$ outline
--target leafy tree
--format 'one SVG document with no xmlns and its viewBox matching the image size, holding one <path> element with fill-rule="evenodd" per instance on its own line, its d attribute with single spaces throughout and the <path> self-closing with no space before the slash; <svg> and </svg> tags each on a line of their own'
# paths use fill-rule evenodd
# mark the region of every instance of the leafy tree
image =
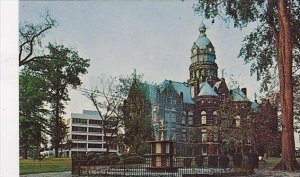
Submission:
<svg viewBox="0 0 300 177">
<path fill-rule="evenodd" d="M 271 71 L 278 69 L 278 74 L 280 86 L 280 94 L 282 110 L 282 157 L 280 162 L 274 169 L 279 169 L 293 171 L 300 168 L 295 157 L 295 148 L 293 125 L 293 84 L 292 76 L 293 62 L 299 66 L 299 57 L 300 35 L 299 30 L 300 20 L 299 15 L 300 10 L 298 1 L 288 0 L 245 0 L 237 1 L 231 0 L 227 1 L 219 0 L 214 1 L 208 0 L 199 0 L 194 7 L 195 11 L 201 13 L 207 18 L 214 19 L 217 17 L 227 20 L 233 20 L 234 27 L 242 28 L 253 22 L 258 21 L 260 26 L 246 37 L 240 52 L 240 57 L 243 57 L 246 62 L 252 62 L 251 71 L 258 73 L 258 79 L 263 78 L 263 86 L 269 83 L 272 79 Z"/>
<path fill-rule="evenodd" d="M 151 140 L 152 135 L 151 126 L 151 106 L 149 96 L 149 87 L 147 83 L 142 81 L 142 75 L 137 76 L 135 72 L 132 75 L 126 78 L 120 78 L 122 89 L 125 96 L 127 93 L 127 98 L 124 102 L 123 110 L 124 118 L 124 132 L 125 130 L 124 142 L 127 147 L 129 147 L 130 153 L 144 154 L 147 151 L 148 145 L 147 141 Z"/>
<path fill-rule="evenodd" d="M 250 133 L 251 121 L 252 117 L 251 116 L 251 102 L 247 101 L 238 102 L 226 101 L 222 101 L 220 104 L 219 114 L 221 115 L 220 120 L 220 126 L 219 131 L 221 138 L 222 143 L 221 147 L 221 151 L 225 154 L 229 154 L 233 155 L 234 154 L 239 153 L 243 154 L 249 150 L 245 149 L 247 145 L 251 139 Z"/>
<path fill-rule="evenodd" d="M 32 145 L 37 148 L 37 152 L 39 152 L 40 144 L 46 141 L 42 133 L 47 133 L 46 129 L 47 125 L 47 120 L 45 119 L 45 115 L 48 111 L 43 108 L 44 107 L 46 99 L 44 92 L 45 89 L 43 80 L 39 77 L 35 75 L 32 71 L 25 67 L 20 73 L 20 78 L 19 82 L 20 86 L 19 91 L 20 89 L 19 95 L 20 97 L 19 102 L 19 106 L 20 122 L 19 120 L 20 147 L 23 151 L 22 156 L 26 159 L 28 155 L 28 151 Z"/>
<path fill-rule="evenodd" d="M 42 52 L 39 47 L 42 47 L 42 40 L 45 36 L 46 33 L 53 28 L 57 26 L 57 22 L 50 15 L 48 11 L 41 17 L 44 21 L 42 23 L 36 24 L 26 22 L 20 23 L 19 32 L 19 66 L 21 66 L 38 59 L 49 57 L 50 56 L 45 55 Z"/>
<path fill-rule="evenodd" d="M 65 103 L 70 100 L 68 93 L 70 88 L 77 88 L 77 86 L 81 85 L 80 75 L 87 73 L 87 69 L 89 66 L 89 59 L 85 59 L 80 57 L 77 52 L 62 45 L 54 45 L 50 43 L 47 47 L 49 51 L 48 57 L 44 58 L 41 60 L 36 60 L 36 62 L 32 62 L 28 67 L 32 70 L 44 80 L 44 84 L 47 89 L 44 94 L 48 95 L 47 96 L 47 101 L 50 105 L 51 112 L 51 116 L 49 124 L 49 132 L 51 136 L 51 143 L 55 150 L 55 157 L 58 157 L 58 152 L 60 143 L 65 136 L 67 132 L 67 127 L 63 121 L 62 116 L 64 113 Z"/>
<path fill-rule="evenodd" d="M 95 87 L 90 90 L 85 90 L 84 95 L 92 102 L 100 117 L 101 121 L 99 125 L 103 130 L 106 152 L 108 156 L 110 148 L 118 144 L 118 137 L 121 136 L 122 132 L 120 132 L 120 127 L 122 127 L 122 115 L 121 108 L 123 100 L 119 91 L 118 93 L 118 82 L 117 78 L 113 77 L 107 77 L 103 75 L 99 78 L 99 83 Z"/>
</svg>

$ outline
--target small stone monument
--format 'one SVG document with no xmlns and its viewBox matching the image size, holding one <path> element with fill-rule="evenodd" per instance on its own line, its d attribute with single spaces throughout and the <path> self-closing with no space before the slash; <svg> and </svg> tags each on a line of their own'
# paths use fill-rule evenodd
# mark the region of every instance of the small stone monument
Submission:
<svg viewBox="0 0 300 177">
<path fill-rule="evenodd" d="M 147 171 L 158 172 L 177 172 L 178 168 L 174 166 L 174 160 L 175 150 L 174 148 L 175 142 L 170 140 L 170 138 L 166 138 L 166 132 L 165 134 L 166 129 L 163 120 L 160 121 L 159 130 L 158 128 L 159 134 L 158 132 L 159 137 L 155 137 L 155 141 L 149 141 L 151 149 L 151 166 L 146 169 Z"/>
</svg>

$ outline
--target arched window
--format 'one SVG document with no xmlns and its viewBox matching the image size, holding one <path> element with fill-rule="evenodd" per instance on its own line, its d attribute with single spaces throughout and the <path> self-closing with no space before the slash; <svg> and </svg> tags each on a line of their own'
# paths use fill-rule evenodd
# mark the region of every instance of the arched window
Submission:
<svg viewBox="0 0 300 177">
<path fill-rule="evenodd" d="M 206 114 L 205 110 L 204 112 L 203 110 L 201 113 L 201 124 L 206 124 L 206 118 L 207 120 Z"/>
<path fill-rule="evenodd" d="M 202 142 L 207 142 L 207 130 L 206 129 L 202 129 L 201 132 L 201 138 Z"/>
<path fill-rule="evenodd" d="M 241 121 L 241 119 L 239 115 L 238 114 L 235 118 L 235 125 L 236 127 L 240 127 Z"/>
<path fill-rule="evenodd" d="M 218 124 L 218 119 L 217 115 L 218 115 L 217 111 L 214 111 L 213 114 L 214 123 L 217 124 Z"/>
</svg>

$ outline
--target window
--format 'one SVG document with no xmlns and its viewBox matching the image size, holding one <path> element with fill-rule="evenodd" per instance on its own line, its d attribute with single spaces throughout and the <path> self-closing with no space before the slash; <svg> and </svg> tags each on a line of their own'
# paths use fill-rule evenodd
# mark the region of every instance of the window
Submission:
<svg viewBox="0 0 300 177">
<path fill-rule="evenodd" d="M 101 120 L 89 120 L 89 124 L 94 125 L 102 125 L 102 124 Z"/>
<path fill-rule="evenodd" d="M 72 139 L 75 140 L 86 140 L 86 135 L 72 135 Z"/>
<path fill-rule="evenodd" d="M 186 124 L 186 122 L 185 117 L 182 117 L 182 124 Z"/>
<path fill-rule="evenodd" d="M 189 117 L 188 119 L 189 123 L 188 121 L 189 125 L 193 125 L 193 117 Z"/>
<path fill-rule="evenodd" d="M 89 132 L 98 132 L 96 133 L 101 132 L 102 132 L 102 129 L 100 128 L 94 128 L 90 127 L 89 130 Z"/>
<path fill-rule="evenodd" d="M 87 124 L 87 119 L 73 118 L 72 119 L 72 123 L 77 124 Z"/>
<path fill-rule="evenodd" d="M 216 134 L 213 136 L 214 142 L 218 142 L 218 135 Z"/>
<path fill-rule="evenodd" d="M 102 148 L 102 144 L 88 144 L 88 148 Z"/>
<path fill-rule="evenodd" d="M 202 147 L 202 155 L 207 155 L 207 147 Z"/>
<path fill-rule="evenodd" d="M 214 118 L 213 116 L 214 119 L 214 123 L 217 124 L 218 124 L 218 119 L 217 115 L 218 115 L 217 111 L 214 111 L 213 114 Z"/>
<path fill-rule="evenodd" d="M 87 132 L 87 128 L 86 127 L 82 127 L 72 126 L 72 131 L 79 132 Z"/>
<path fill-rule="evenodd" d="M 88 140 L 93 141 L 102 141 L 102 136 L 88 136 Z"/>
<path fill-rule="evenodd" d="M 203 129 L 201 130 L 202 142 L 207 142 L 207 130 L 206 129 Z"/>
<path fill-rule="evenodd" d="M 182 141 L 185 142 L 186 142 L 187 139 L 185 134 L 182 134 Z"/>
<path fill-rule="evenodd" d="M 226 96 L 223 92 L 223 94 L 221 94 L 221 100 L 224 101 L 226 100 Z"/>
<path fill-rule="evenodd" d="M 207 112 L 203 111 L 201 113 L 201 124 L 204 124 L 202 125 L 206 124 L 206 113 Z"/>
<path fill-rule="evenodd" d="M 86 148 L 86 143 L 72 143 L 72 148 Z"/>
<path fill-rule="evenodd" d="M 176 122 L 176 115 L 174 113 L 170 113 L 171 117 L 170 115 L 171 119 L 171 122 L 174 123 Z"/>
<path fill-rule="evenodd" d="M 241 119 L 239 115 L 237 115 L 235 119 L 235 125 L 236 127 L 240 127 L 241 121 Z"/>
</svg>

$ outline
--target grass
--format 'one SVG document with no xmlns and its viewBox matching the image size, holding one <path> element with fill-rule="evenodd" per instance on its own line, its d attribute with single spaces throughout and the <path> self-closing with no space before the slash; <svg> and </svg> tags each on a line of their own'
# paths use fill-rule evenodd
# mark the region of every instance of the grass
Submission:
<svg viewBox="0 0 300 177">
<path fill-rule="evenodd" d="M 280 158 L 273 157 L 269 157 L 266 161 L 266 163 L 263 163 L 259 165 L 259 169 L 270 169 L 274 167 L 275 165 L 279 163 L 280 159 Z M 297 158 L 298 163 L 300 163 L 300 158 Z"/>
<path fill-rule="evenodd" d="M 71 171 L 71 159 L 67 158 L 50 158 L 41 160 L 25 159 L 21 159 L 20 162 L 20 173 L 21 175 L 26 174 L 43 173 L 52 172 L 56 172 Z"/>
</svg>

